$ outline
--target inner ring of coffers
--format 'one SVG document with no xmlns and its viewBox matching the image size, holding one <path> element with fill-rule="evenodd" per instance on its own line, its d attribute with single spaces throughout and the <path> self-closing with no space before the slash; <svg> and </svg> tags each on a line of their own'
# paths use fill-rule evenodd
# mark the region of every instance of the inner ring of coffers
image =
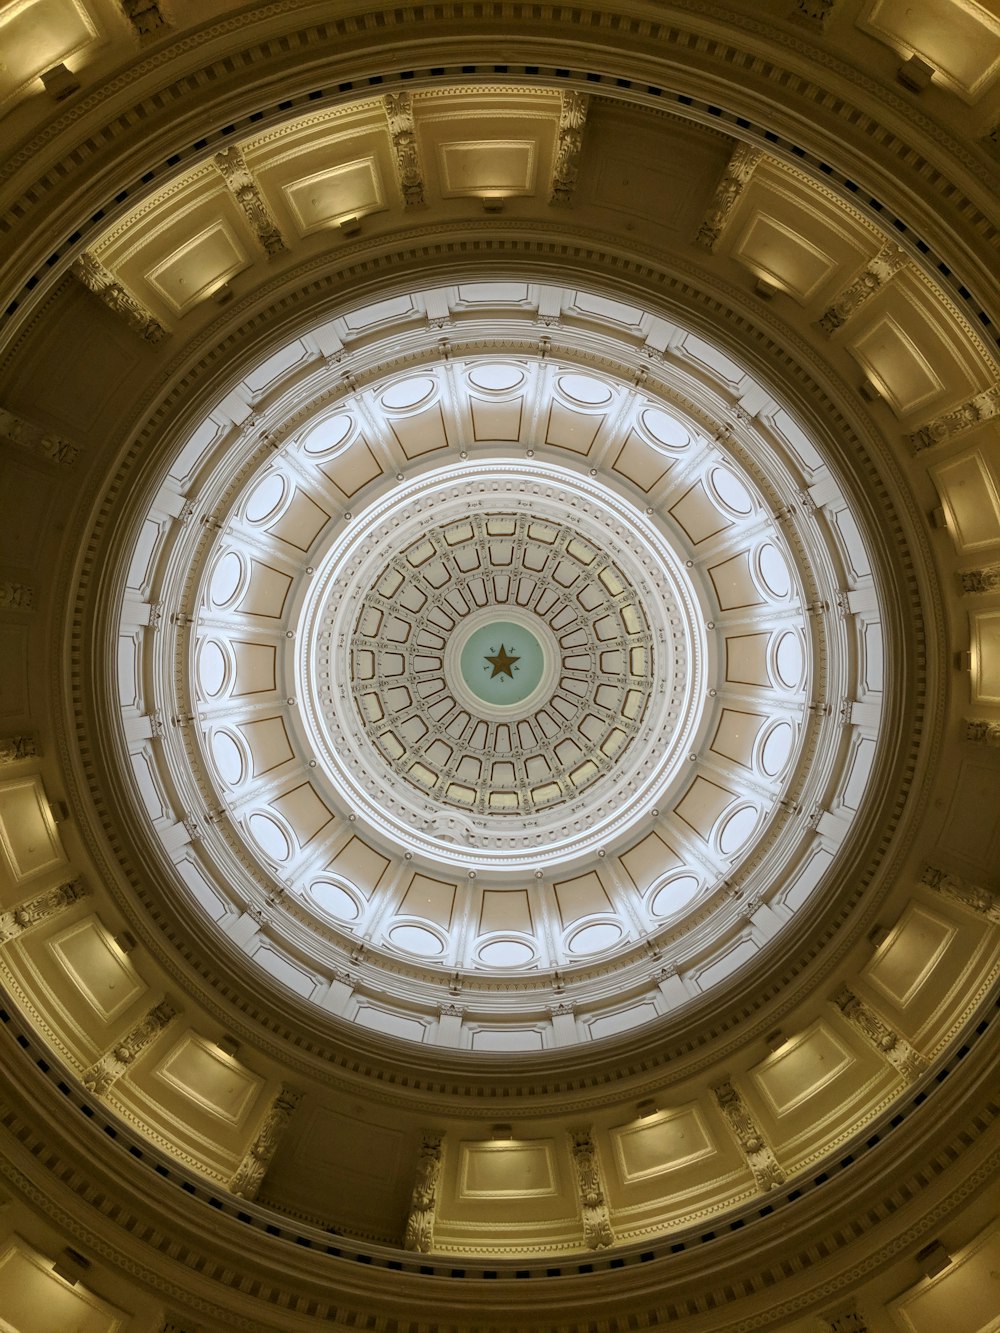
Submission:
<svg viewBox="0 0 1000 1333">
<path fill-rule="evenodd" d="M 327 756 L 326 771 L 358 819 L 415 852 L 426 846 L 451 859 L 482 861 L 500 869 L 579 852 L 629 828 L 672 771 L 694 720 L 689 710 L 700 692 L 688 669 L 692 627 L 684 574 L 675 555 L 632 507 L 594 483 L 563 469 L 496 461 L 469 465 L 445 477 L 427 472 L 404 490 L 374 502 L 349 537 L 326 560 L 304 612 L 299 665 L 315 657 L 322 667 L 319 691 L 306 704 L 318 750 Z M 365 682 L 377 683 L 378 618 L 365 622 L 365 602 L 383 602 L 398 580 L 381 581 L 427 533 L 473 515 L 482 520 L 499 511 L 565 528 L 568 535 L 592 543 L 604 561 L 625 579 L 622 591 L 633 595 L 640 615 L 619 648 L 640 647 L 645 654 L 643 691 L 627 702 L 635 723 L 612 736 L 608 727 L 597 740 L 604 746 L 594 764 L 585 758 L 574 781 L 561 784 L 509 779 L 490 805 L 480 789 L 452 793 L 434 770 L 400 773 L 407 746 L 384 725 L 385 711 Z M 653 687 L 653 662 L 672 662 L 673 668 L 656 676 L 662 690 Z M 382 773 L 369 775 L 359 756 L 368 750 Z M 352 682 L 347 692 L 327 689 L 324 681 Z M 461 826 L 462 853 L 454 846 L 456 818 Z M 407 664 L 399 660 L 392 669 L 405 676 Z M 313 693 L 308 681 L 299 677 L 305 696 Z M 526 792 L 532 802 L 517 804 Z"/>
</svg>

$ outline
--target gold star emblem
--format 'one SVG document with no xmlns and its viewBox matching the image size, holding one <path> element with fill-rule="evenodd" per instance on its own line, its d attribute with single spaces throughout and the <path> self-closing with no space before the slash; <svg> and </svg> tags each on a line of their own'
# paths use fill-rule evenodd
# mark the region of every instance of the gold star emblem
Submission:
<svg viewBox="0 0 1000 1333">
<path fill-rule="evenodd" d="M 519 656 L 507 653 L 502 642 L 499 651 L 491 656 L 486 654 L 485 659 L 492 667 L 491 679 L 504 675 L 513 678 L 514 663 L 519 662 Z"/>
</svg>

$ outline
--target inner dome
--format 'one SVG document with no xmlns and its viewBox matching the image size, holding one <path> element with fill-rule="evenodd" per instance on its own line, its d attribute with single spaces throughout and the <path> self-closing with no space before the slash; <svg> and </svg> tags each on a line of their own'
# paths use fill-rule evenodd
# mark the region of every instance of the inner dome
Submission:
<svg viewBox="0 0 1000 1333">
<path fill-rule="evenodd" d="M 263 925 L 246 951 L 268 979 L 339 1019 L 403 1039 L 490 1051 L 529 1051 L 613 1035 L 702 1000 L 741 972 L 828 885 L 870 795 L 880 737 L 883 638 L 876 578 L 863 529 L 817 442 L 763 383 L 696 333 L 676 330 L 668 353 L 645 354 L 640 338 L 663 344 L 660 317 L 602 299 L 603 330 L 594 332 L 593 295 L 561 291 L 561 335 L 538 352 L 538 302 L 531 289 L 484 284 L 412 293 L 404 359 L 384 305 L 354 308 L 246 371 L 254 418 L 236 434 L 207 419 L 180 432 L 169 488 L 185 495 L 184 521 L 157 526 L 157 551 L 134 557 L 163 572 L 160 596 L 175 629 L 154 639 L 149 669 L 177 721 L 151 756 L 181 804 L 212 809 L 188 845 L 164 848 L 167 874 L 227 932 L 248 914 Z M 413 309 L 453 309 L 448 353 L 413 329 Z M 343 379 L 314 348 L 333 337 L 352 350 L 352 376 Z M 844 730 L 843 698 L 864 700 L 863 726 Z M 843 633 L 844 587 L 854 599 L 852 638 Z"/>
</svg>

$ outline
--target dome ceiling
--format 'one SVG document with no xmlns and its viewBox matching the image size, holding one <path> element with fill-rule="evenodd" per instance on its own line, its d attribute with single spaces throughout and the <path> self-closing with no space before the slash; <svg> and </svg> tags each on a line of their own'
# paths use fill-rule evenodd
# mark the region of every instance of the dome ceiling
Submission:
<svg viewBox="0 0 1000 1333">
<path fill-rule="evenodd" d="M 535 1049 L 624 1031 L 705 994 L 755 957 L 831 875 L 869 796 L 883 710 L 884 634 L 863 527 L 815 443 L 769 391 L 720 349 L 678 328 L 669 356 L 637 369 L 636 332 L 658 333 L 653 315 L 585 292 L 486 282 L 411 294 L 404 308 L 447 307 L 453 316 L 443 360 L 437 333 L 423 350 L 411 331 L 408 369 L 392 369 L 398 332 L 381 307 L 355 309 L 334 324 L 350 350 L 366 334 L 347 387 L 300 337 L 246 373 L 241 388 L 253 408 L 250 429 L 221 433 L 209 418 L 175 441 L 176 459 L 122 566 L 125 618 L 119 630 L 121 761 L 138 777 L 139 819 L 161 812 L 166 791 L 177 791 L 170 828 L 203 803 L 209 818 L 189 820 L 183 851 L 168 837 L 162 856 L 179 892 L 193 896 L 223 930 L 250 909 L 267 921 L 253 959 L 273 979 L 321 1003 L 339 972 L 353 977 L 344 1017 L 398 1036 L 477 1049 Z M 559 307 L 563 331 L 537 356 L 537 307 Z M 153 639 L 129 625 L 132 596 L 160 607 Z M 586 1018 L 556 1037 L 552 989 Z M 158 735 L 137 754 L 128 737 L 152 714 Z M 661 983 L 665 966 L 685 979 L 669 999 Z M 810 498 L 822 489 L 828 518 Z"/>
<path fill-rule="evenodd" d="M 102 39 L 78 33 L 32 97 L 27 66 L 5 80 L 15 150 L 4 167 L 2 466 L 10 513 L 0 541 L 0 711 L 20 733 L 0 741 L 1 1168 L 16 1198 L 0 1218 L 0 1308 L 22 1274 L 126 1311 L 125 1322 L 288 1333 L 323 1326 L 578 1333 L 671 1323 L 698 1333 L 781 1324 L 794 1333 L 859 1283 L 889 1321 L 937 1333 L 940 1293 L 964 1318 L 988 1287 L 991 1211 L 981 1186 L 996 1173 L 996 985 L 1000 972 L 997 586 L 1000 513 L 989 178 L 990 25 L 941 6 L 982 50 L 912 86 L 943 40 L 921 27 L 903 55 L 904 8 L 797 5 L 793 16 L 660 7 L 655 14 L 464 7 L 351 15 L 282 3 L 214 16 L 180 34 L 153 2 L 132 23 L 109 0 L 79 0 Z M 73 1290 L 47 1264 L 67 1241 L 85 1265 Z M 945 1247 L 951 1262 L 925 1284 L 919 1255 Z M 49 110 L 80 60 L 86 91 Z M 60 0 L 29 0 L 16 14 L 67 13 Z"/>
</svg>

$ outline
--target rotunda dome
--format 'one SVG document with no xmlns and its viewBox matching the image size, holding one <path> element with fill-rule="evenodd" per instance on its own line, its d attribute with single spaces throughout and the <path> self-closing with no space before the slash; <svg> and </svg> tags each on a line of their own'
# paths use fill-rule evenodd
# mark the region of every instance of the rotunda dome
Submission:
<svg viewBox="0 0 1000 1333">
<path fill-rule="evenodd" d="M 679 339 L 673 360 L 635 374 L 625 328 L 655 316 L 605 301 L 601 335 L 574 330 L 573 315 L 595 297 L 562 292 L 565 334 L 544 359 L 530 353 L 534 319 L 494 285 L 488 313 L 524 350 L 501 358 L 483 331 L 487 310 L 453 333 L 446 362 L 433 342 L 394 369 L 396 329 L 384 323 L 358 354 L 350 387 L 330 388 L 326 366 L 297 367 L 295 391 L 257 392 L 251 433 L 221 439 L 200 423 L 174 441 L 189 518 L 147 542 L 157 495 L 122 570 L 148 560 L 167 572 L 157 593 L 178 629 L 153 640 L 153 699 L 187 725 L 168 727 L 154 757 L 184 810 L 208 798 L 213 814 L 179 862 L 168 845 L 162 858 L 180 894 L 211 883 L 211 903 L 269 913 L 269 937 L 254 956 L 268 976 L 321 1001 L 338 969 L 351 968 L 359 981 L 347 1017 L 416 1040 L 539 1051 L 556 1040 L 543 998 L 553 979 L 589 1014 L 580 1041 L 653 1021 L 668 1008 L 647 974 L 648 951 L 689 978 L 692 1005 L 752 960 L 835 874 L 853 825 L 874 797 L 884 695 L 864 685 L 883 676 L 879 590 L 860 519 L 852 519 L 850 556 L 838 545 L 846 528 L 817 519 L 808 492 L 818 481 L 851 512 L 819 446 L 757 379 L 699 338 Z M 853 655 L 837 621 L 848 584 L 872 589 L 862 649 Z M 864 697 L 870 718 L 863 736 L 847 741 L 839 700 Z M 461 990 L 467 1009 L 461 1029 L 434 1019 L 443 997 Z M 363 306 L 342 317 L 342 335 L 368 327 Z M 409 304 L 450 299 L 442 289 L 412 293 Z M 813 812 L 822 804 L 838 822 L 821 832 Z M 245 385 L 266 377 L 266 366 L 247 369 Z M 754 418 L 735 404 L 756 393 Z"/>
</svg>

